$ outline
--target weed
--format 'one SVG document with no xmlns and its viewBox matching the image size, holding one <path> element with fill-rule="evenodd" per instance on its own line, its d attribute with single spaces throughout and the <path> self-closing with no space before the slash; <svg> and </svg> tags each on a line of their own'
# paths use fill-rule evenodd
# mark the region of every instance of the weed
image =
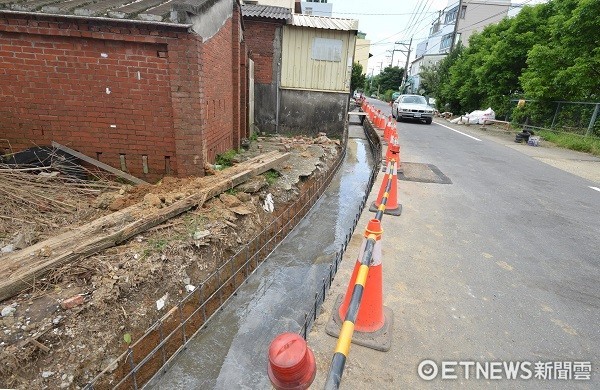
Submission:
<svg viewBox="0 0 600 390">
<path fill-rule="evenodd" d="M 227 190 L 224 192 L 230 195 L 235 195 L 238 191 L 236 189 L 232 188 Z"/>
<path fill-rule="evenodd" d="M 280 175 L 278 172 L 272 169 L 263 174 L 268 184 L 269 185 L 270 185 L 274 184 L 279 177 Z"/>
<path fill-rule="evenodd" d="M 231 149 L 221 154 L 217 154 L 215 162 L 216 165 L 220 165 L 224 167 L 228 167 L 233 165 L 232 159 L 236 156 L 238 152 L 233 149 Z"/>
<path fill-rule="evenodd" d="M 168 244 L 167 240 L 163 238 L 159 238 L 155 239 L 150 239 L 148 242 L 146 247 L 143 252 L 143 257 L 146 257 L 153 253 L 158 252 L 160 252 L 164 250 Z"/>
</svg>

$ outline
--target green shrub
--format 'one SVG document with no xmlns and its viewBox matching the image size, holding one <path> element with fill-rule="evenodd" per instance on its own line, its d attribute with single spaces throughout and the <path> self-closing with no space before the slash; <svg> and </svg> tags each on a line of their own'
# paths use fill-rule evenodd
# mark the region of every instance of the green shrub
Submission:
<svg viewBox="0 0 600 390">
<path fill-rule="evenodd" d="M 220 165 L 224 167 L 229 167 L 233 165 L 233 161 L 232 163 L 233 158 L 237 155 L 237 151 L 233 149 L 231 149 L 221 154 L 217 154 L 215 162 L 216 165 Z"/>
<path fill-rule="evenodd" d="M 280 175 L 278 172 L 272 169 L 263 174 L 269 186 L 275 183 L 277 179 Z"/>
</svg>

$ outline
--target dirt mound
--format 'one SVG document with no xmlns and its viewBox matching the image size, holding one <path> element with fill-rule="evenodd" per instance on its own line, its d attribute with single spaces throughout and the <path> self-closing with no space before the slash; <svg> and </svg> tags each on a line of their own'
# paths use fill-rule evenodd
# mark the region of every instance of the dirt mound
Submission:
<svg viewBox="0 0 600 390">
<path fill-rule="evenodd" d="M 29 290 L 0 304 L 2 312 L 0 339 L 0 387 L 36 389 L 47 388 L 77 388 L 84 385 L 103 369 L 115 370 L 110 364 L 153 323 L 186 294 L 190 286 L 197 286 L 243 245 L 261 231 L 285 205 L 301 194 L 306 183 L 326 171 L 339 152 L 339 142 L 328 139 L 324 134 L 314 139 L 302 137 L 288 138 L 281 137 L 263 138 L 252 142 L 248 151 L 236 157 L 239 162 L 269 150 L 285 150 L 303 160 L 303 168 L 298 170 L 296 164 L 289 162 L 264 175 L 264 183 L 246 192 L 233 189 L 206 202 L 202 205 L 151 229 L 117 246 L 54 270 L 41 280 L 36 280 Z M 179 179 L 167 177 L 156 185 L 118 186 L 112 183 L 99 191 L 66 194 L 56 190 L 50 199 L 68 199 L 69 203 L 78 204 L 77 208 L 52 215 L 42 230 L 33 230 L 24 246 L 80 225 L 101 216 L 139 202 L 163 207 L 199 189 L 199 181 L 195 178 Z M 0 248 L 7 248 L 6 252 L 17 250 L 14 244 L 17 236 L 24 233 L 31 223 L 16 221 L 14 217 L 26 221 L 41 217 L 37 208 L 26 209 L 14 201 L 0 209 L 3 215 L 14 218 L 0 218 Z M 227 174 L 225 170 L 215 172 L 214 181 Z M 274 212 L 268 212 L 268 198 L 272 199 Z M 164 306 L 158 310 L 156 302 L 161 300 Z M 64 183 L 53 183 L 63 190 Z"/>
</svg>

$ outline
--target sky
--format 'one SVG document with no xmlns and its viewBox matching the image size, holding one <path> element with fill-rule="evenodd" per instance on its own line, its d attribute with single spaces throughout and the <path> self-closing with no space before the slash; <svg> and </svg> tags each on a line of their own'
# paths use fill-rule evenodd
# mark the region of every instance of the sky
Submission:
<svg viewBox="0 0 600 390">
<path fill-rule="evenodd" d="M 391 64 L 393 49 L 405 49 L 402 45 L 394 45 L 395 41 L 407 44 L 413 38 L 410 61 L 414 60 L 414 55 L 416 44 L 426 39 L 432 22 L 439 11 L 443 9 L 450 3 L 454 4 L 458 0 L 327 0 L 333 6 L 333 17 L 359 19 L 359 31 L 366 33 L 366 39 L 371 41 L 370 53 L 374 56 L 369 59 L 367 74 L 378 74 L 382 69 Z M 393 57 L 393 65 L 404 68 L 406 61 L 406 54 L 396 50 Z M 513 0 L 513 4 L 527 1 L 530 5 L 548 0 Z M 516 10 L 509 13 L 514 14 Z"/>
</svg>

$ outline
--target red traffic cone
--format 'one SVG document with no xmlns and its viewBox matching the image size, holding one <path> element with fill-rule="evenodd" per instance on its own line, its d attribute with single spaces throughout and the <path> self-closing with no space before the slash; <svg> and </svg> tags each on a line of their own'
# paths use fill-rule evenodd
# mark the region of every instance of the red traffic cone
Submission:
<svg viewBox="0 0 600 390">
<path fill-rule="evenodd" d="M 270 344 L 268 354 L 269 363 L 268 368 L 268 375 L 271 382 L 276 390 L 303 390 L 308 389 L 315 377 L 316 373 L 316 364 L 313 352 L 307 345 L 305 340 L 296 333 L 284 333 L 277 336 Z"/>
<path fill-rule="evenodd" d="M 388 351 L 391 346 L 391 328 L 393 321 L 393 312 L 388 308 L 383 306 L 383 288 L 381 236 L 383 231 L 379 220 L 371 219 L 367 225 L 359 254 L 345 296 L 338 296 L 332 317 L 326 327 L 326 333 L 336 337 L 346 316 L 358 274 L 365 251 L 368 236 L 372 234 L 376 236 L 376 242 L 374 246 L 368 272 L 358 313 L 354 323 L 354 333 L 352 337 L 353 343 L 365 346 L 382 351 Z"/>
</svg>

